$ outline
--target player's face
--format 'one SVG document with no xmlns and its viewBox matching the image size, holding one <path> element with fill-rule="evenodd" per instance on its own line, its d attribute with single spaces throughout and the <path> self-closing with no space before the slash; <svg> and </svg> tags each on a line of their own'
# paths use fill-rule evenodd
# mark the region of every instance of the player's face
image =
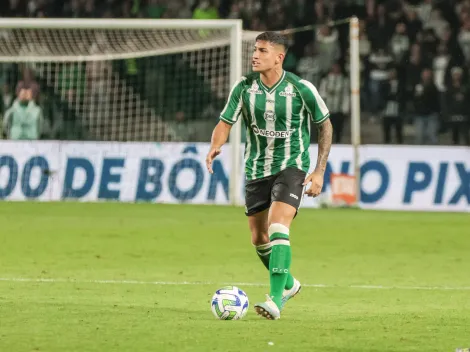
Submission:
<svg viewBox="0 0 470 352">
<path fill-rule="evenodd" d="M 254 72 L 263 72 L 269 70 L 273 68 L 278 64 L 282 63 L 282 59 L 284 54 L 279 46 L 265 41 L 256 41 L 252 57 L 252 68 Z"/>
</svg>

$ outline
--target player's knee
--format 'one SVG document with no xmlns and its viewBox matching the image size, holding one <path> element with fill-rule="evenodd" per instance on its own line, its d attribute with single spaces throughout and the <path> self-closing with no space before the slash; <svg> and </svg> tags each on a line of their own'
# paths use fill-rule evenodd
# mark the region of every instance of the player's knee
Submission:
<svg viewBox="0 0 470 352">
<path fill-rule="evenodd" d="M 289 234 L 289 228 L 286 226 L 280 223 L 271 223 L 269 226 L 268 231 L 268 235 L 270 236 L 275 233 L 278 233 Z"/>
<path fill-rule="evenodd" d="M 259 246 L 270 242 L 269 236 L 267 232 L 265 231 L 253 231 L 252 234 L 252 244 L 255 246 Z"/>
</svg>

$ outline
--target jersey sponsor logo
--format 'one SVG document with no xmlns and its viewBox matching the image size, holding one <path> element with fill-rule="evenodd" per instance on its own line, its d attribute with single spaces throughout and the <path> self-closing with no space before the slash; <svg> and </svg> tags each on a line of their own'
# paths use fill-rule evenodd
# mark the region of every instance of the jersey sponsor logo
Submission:
<svg viewBox="0 0 470 352">
<path fill-rule="evenodd" d="M 268 121 L 274 122 L 276 119 L 276 115 L 274 111 L 270 110 L 269 110 L 264 113 L 264 118 L 267 122 Z"/>
<path fill-rule="evenodd" d="M 270 138 L 278 138 L 283 139 L 288 138 L 292 135 L 294 131 L 293 129 L 288 131 L 279 131 L 262 129 L 258 128 L 259 127 L 255 125 L 251 125 L 251 128 L 254 134 Z"/>
<path fill-rule="evenodd" d="M 288 86 L 283 90 L 285 91 L 280 92 L 279 95 L 285 97 L 295 97 L 296 95 L 297 94 L 293 92 L 293 88 L 289 86 Z"/>
<path fill-rule="evenodd" d="M 256 83 L 254 83 L 247 91 L 252 94 L 263 94 L 263 92 L 259 89 L 259 85 Z"/>
</svg>

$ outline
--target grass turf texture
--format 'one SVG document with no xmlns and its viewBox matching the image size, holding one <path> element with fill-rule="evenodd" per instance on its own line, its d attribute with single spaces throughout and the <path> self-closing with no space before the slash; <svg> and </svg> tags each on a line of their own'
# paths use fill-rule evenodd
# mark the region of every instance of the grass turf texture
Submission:
<svg viewBox="0 0 470 352">
<path fill-rule="evenodd" d="M 305 284 L 323 284 L 328 287 L 304 287 L 301 294 L 288 303 L 279 321 L 265 321 L 254 314 L 253 305 L 270 290 L 267 286 L 238 285 L 249 295 L 250 307 L 247 315 L 242 321 L 217 321 L 210 312 L 210 299 L 215 290 L 227 283 L 269 283 L 269 277 L 251 245 L 246 219 L 241 208 L 178 205 L 48 203 L 0 203 L 0 296 L 0 351 L 101 351 L 441 351 L 454 351 L 458 347 L 470 347 L 470 264 L 468 257 L 470 246 L 470 216 L 466 214 L 376 212 L 353 210 L 323 210 L 303 209 L 295 220 L 291 230 L 294 275 Z M 42 278 L 63 279 L 63 282 L 13 281 L 19 278 L 37 279 Z M 386 288 L 358 288 L 353 285 L 380 285 Z M 116 280 L 107 283 L 93 280 Z M 124 283 L 126 279 L 140 282 Z M 184 281 L 198 284 L 180 284 Z"/>
</svg>

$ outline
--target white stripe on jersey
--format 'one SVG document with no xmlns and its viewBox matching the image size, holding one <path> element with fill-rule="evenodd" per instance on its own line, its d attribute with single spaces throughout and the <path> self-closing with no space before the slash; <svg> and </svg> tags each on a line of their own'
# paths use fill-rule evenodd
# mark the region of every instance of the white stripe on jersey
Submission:
<svg viewBox="0 0 470 352">
<path fill-rule="evenodd" d="M 249 125 L 247 125 L 245 126 L 246 130 L 246 144 L 244 160 L 244 164 L 246 165 L 246 164 L 251 152 L 251 144 L 250 129 Z"/>
<path fill-rule="evenodd" d="M 233 92 L 237 85 L 239 85 L 242 81 L 246 80 L 246 76 L 242 76 L 239 80 L 238 79 L 232 87 L 225 106 L 220 115 L 223 115 L 226 111 L 230 103 L 230 102 Z M 242 93 L 240 96 L 240 99 L 237 106 L 236 113 L 237 114 L 234 114 L 232 121 L 236 121 L 236 118 L 241 109 L 242 103 Z"/>
<path fill-rule="evenodd" d="M 272 114 L 273 118 L 267 119 L 265 115 L 266 125 L 266 131 L 275 131 L 275 95 L 276 97 L 275 91 L 271 93 L 266 92 L 265 114 L 268 113 Z M 271 167 L 273 162 L 274 156 L 274 148 L 275 138 L 270 137 L 266 137 L 267 141 L 267 146 L 265 150 L 264 167 L 264 172 L 263 176 L 265 177 L 271 175 Z"/>
<path fill-rule="evenodd" d="M 251 124 L 256 125 L 255 107 L 256 99 L 256 95 L 255 91 L 258 89 L 258 85 L 256 81 L 257 80 L 254 80 L 252 86 L 251 85 L 252 93 L 250 93 L 250 104 L 249 108 L 251 117 Z M 254 137 L 256 140 L 256 154 L 253 158 L 252 176 L 251 179 L 255 178 L 256 172 L 256 162 L 260 155 L 260 143 L 258 135 L 251 133 Z M 250 134 L 247 134 L 247 138 L 249 138 Z M 251 149 L 250 152 L 251 154 Z"/>
<path fill-rule="evenodd" d="M 312 93 L 321 112 L 322 116 L 326 116 L 329 112 L 328 108 L 319 94 L 316 87 L 311 83 L 305 80 L 300 80 L 299 83 L 301 83 L 305 85 Z M 312 116 L 313 119 L 315 112 L 316 111 L 311 111 L 309 107 L 307 105 L 307 110 L 309 111 Z"/>
<path fill-rule="evenodd" d="M 287 95 L 286 98 L 286 131 L 290 131 L 291 127 L 292 117 L 292 100 L 293 100 L 291 95 Z M 281 170 L 285 170 L 289 157 L 290 159 L 290 155 L 291 139 L 289 138 L 285 138 L 287 139 L 284 139 L 285 146 L 284 147 L 284 159 L 281 166 Z M 289 88 L 291 92 L 294 92 L 294 88 L 292 84 L 288 83 L 287 87 Z"/>
<path fill-rule="evenodd" d="M 300 117 L 298 132 L 299 138 L 300 152 L 297 158 L 296 159 L 296 164 L 299 169 L 302 169 L 302 162 L 301 158 L 303 153 L 305 149 L 303 143 L 302 136 L 303 138 L 302 131 L 302 126 L 304 119 L 304 112 L 305 104 L 303 104 L 299 115 Z M 310 135 L 310 118 L 308 122 L 309 130 L 309 137 Z"/>
</svg>

